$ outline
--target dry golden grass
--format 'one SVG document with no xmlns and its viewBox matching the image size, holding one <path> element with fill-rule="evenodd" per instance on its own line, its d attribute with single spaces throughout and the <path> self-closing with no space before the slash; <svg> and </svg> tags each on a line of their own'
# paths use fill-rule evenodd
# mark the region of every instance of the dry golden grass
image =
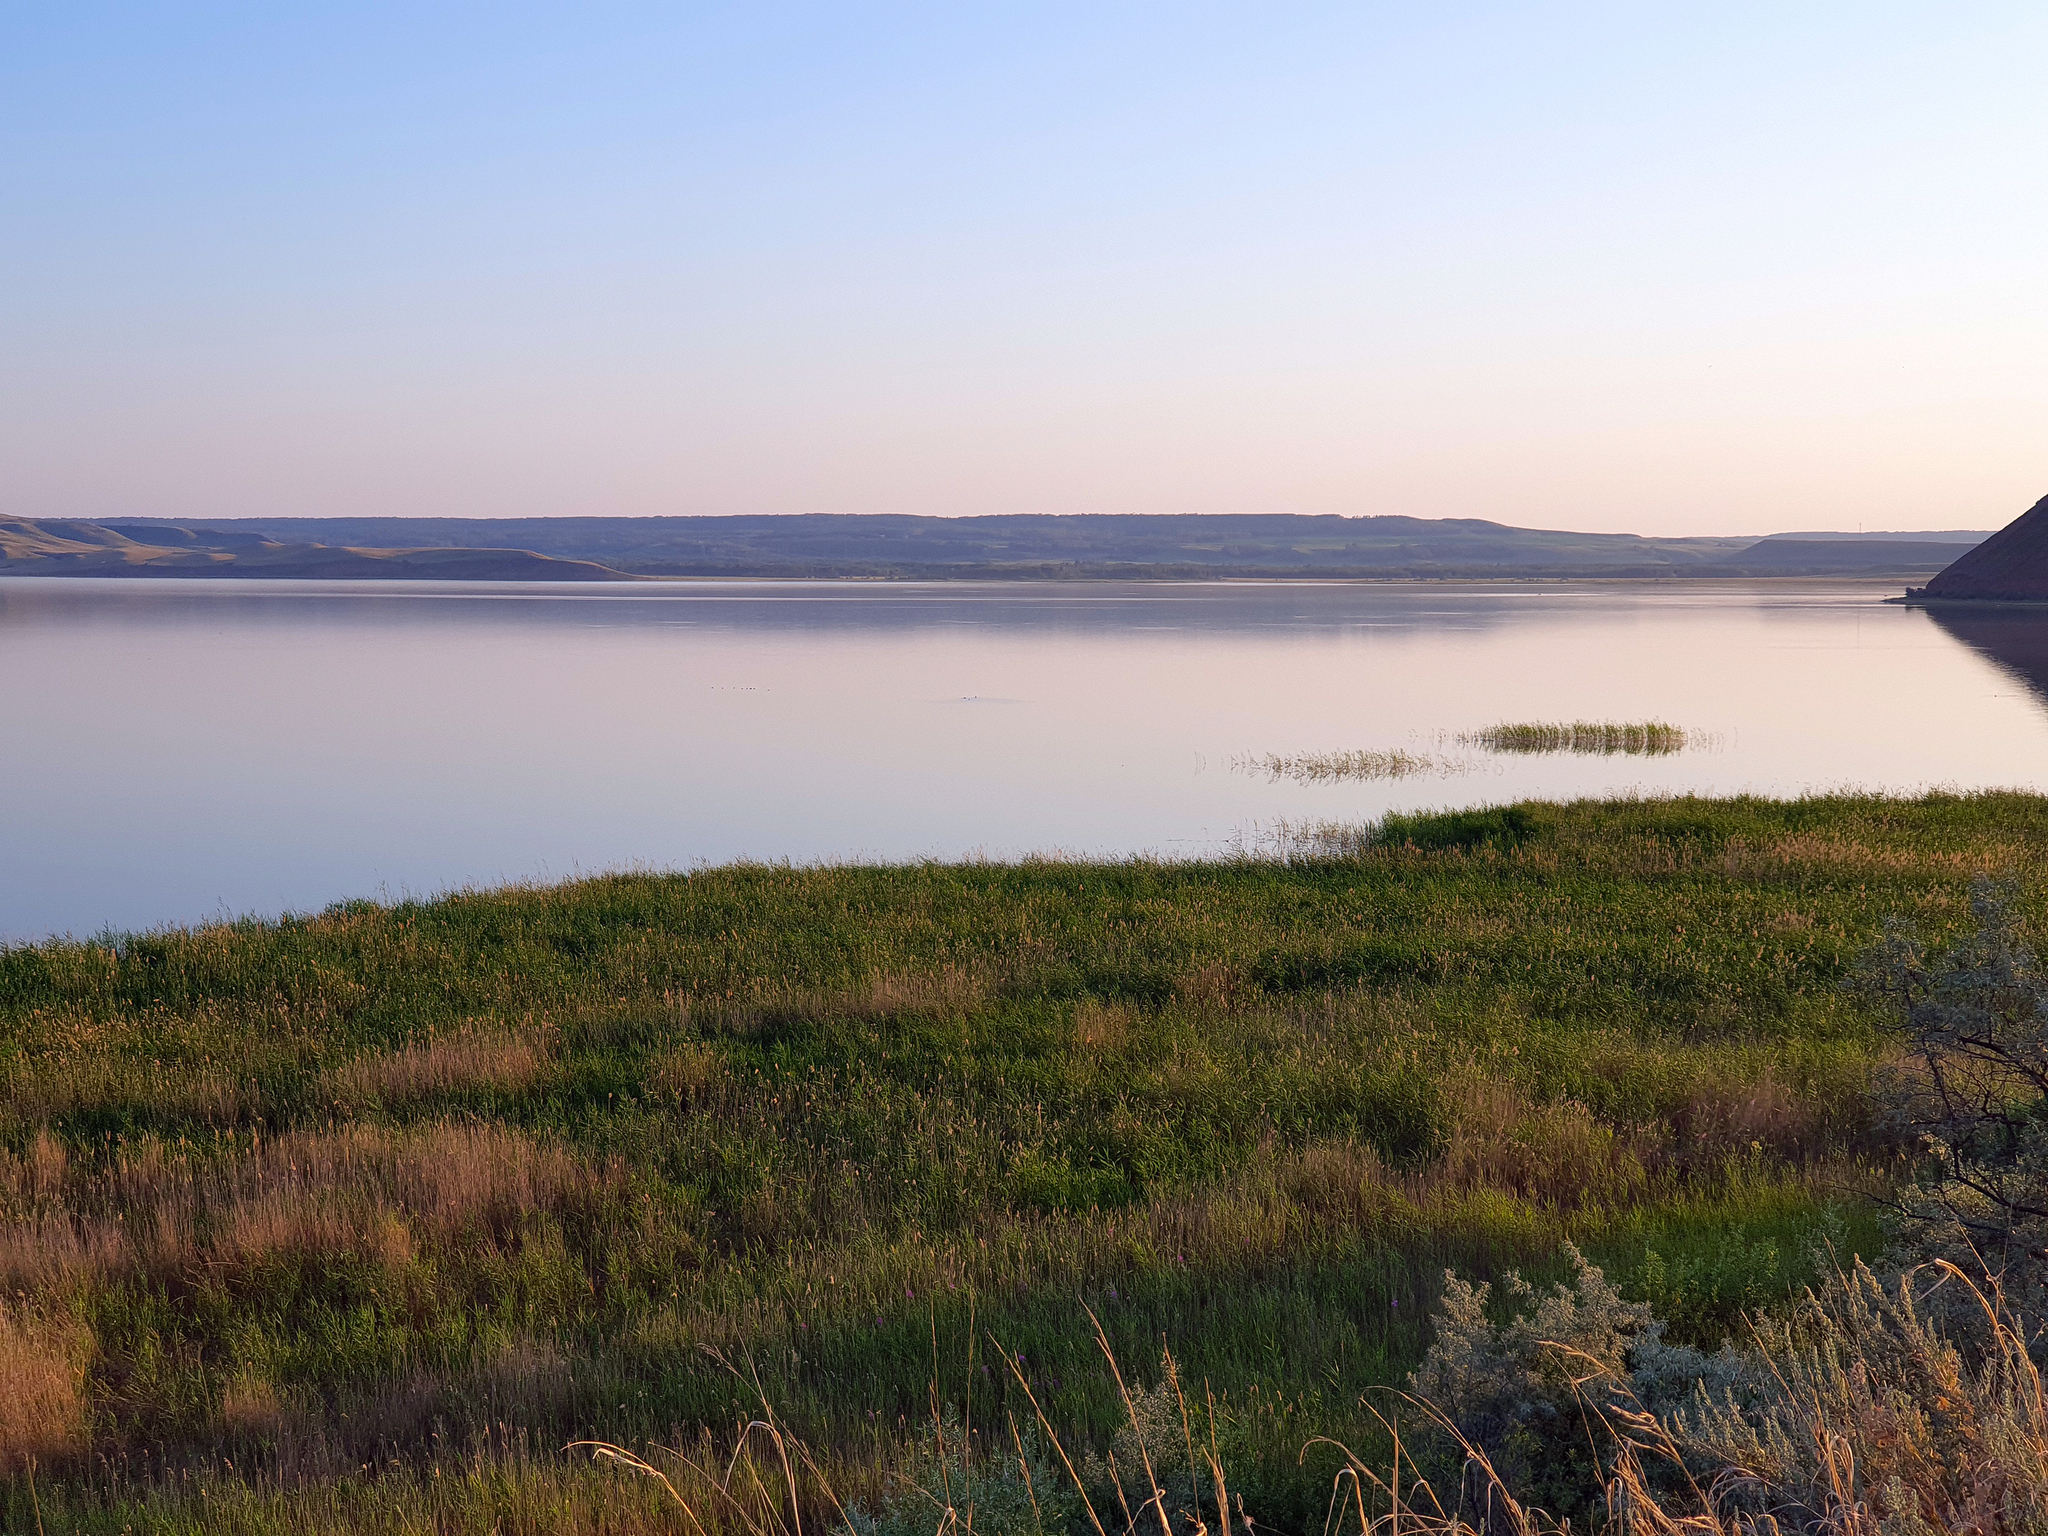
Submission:
<svg viewBox="0 0 2048 1536">
<path fill-rule="evenodd" d="M 1131 1021 L 1129 1010 L 1121 1005 L 1085 1000 L 1075 1008 L 1073 1025 L 1076 1044 L 1095 1050 L 1109 1050 L 1121 1047 L 1129 1031 Z"/>
<path fill-rule="evenodd" d="M 1723 1052 L 1691 1056 L 1651 1046 L 1589 1049 L 1579 1058 L 1588 1078 L 1613 1084 L 1633 1083 L 1653 1101 L 1635 1131 L 1637 1148 L 1650 1168 L 1711 1166 L 1730 1155 L 1761 1151 L 1798 1166 L 1849 1148 L 1874 1149 L 1868 1096 L 1871 1065 L 1866 1059 L 1812 1061 L 1794 1075 L 1756 1046 L 1732 1047 Z"/>
<path fill-rule="evenodd" d="M 1316 1219 L 1337 1219 L 1363 1226 L 1373 1225 L 1387 1217 L 1400 1184 L 1371 1147 L 1348 1141 L 1309 1147 L 1282 1169 L 1278 1184 L 1291 1199 Z"/>
<path fill-rule="evenodd" d="M 1173 988 L 1174 998 L 1184 1006 L 1202 1009 L 1226 1010 L 1238 1006 L 1253 990 L 1241 967 L 1220 961 L 1214 961 L 1188 969 L 1175 978 Z"/>
<path fill-rule="evenodd" d="M 1602 1124 L 1581 1104 L 1567 1100 L 1537 1103 L 1512 1084 L 1478 1079 L 1461 1086 L 1457 1119 L 1446 1150 L 1421 1179 L 1433 1194 L 1483 1189 L 1508 1192 L 1548 1209 L 1570 1210 L 1589 1203 L 1612 1203 L 1642 1190 L 1649 1181 L 1646 1139 Z"/>
<path fill-rule="evenodd" d="M 1682 1160 L 1718 1157 L 1749 1148 L 1764 1148 L 1786 1158 L 1803 1161 L 1820 1153 L 1829 1140 L 1825 1106 L 1816 1103 L 1812 1094 L 1794 1091 L 1767 1065 L 1751 1079 L 1707 1078 L 1699 1081 L 1671 1122 L 1675 1155 Z"/>
<path fill-rule="evenodd" d="M 499 1031 L 467 1030 L 407 1045 L 395 1051 L 360 1058 L 322 1073 L 319 1092 L 324 1101 L 345 1107 L 373 1104 L 390 1108 L 442 1096 L 486 1090 L 511 1093 L 530 1087 L 545 1071 L 551 1055 L 541 1040 Z"/>
<path fill-rule="evenodd" d="M 963 1015 L 982 1005 L 996 989 L 997 981 L 983 970 L 971 970 L 947 965 L 928 971 L 877 971 L 855 985 L 831 988 L 808 988 L 766 984 L 738 998 L 689 998 L 678 1003 L 679 1021 L 717 1033 L 748 1035 L 822 1022 L 880 1020 L 906 1016 L 951 1017 Z"/>
<path fill-rule="evenodd" d="M 133 1251 L 123 1226 L 113 1221 L 58 1212 L 49 1212 L 0 1225 L 0 1296 L 35 1295 L 62 1292 L 89 1276 L 111 1273 L 128 1267 Z"/>
<path fill-rule="evenodd" d="M 216 1066 L 168 1065 L 162 1061 L 83 1053 L 53 1054 L 12 1066 L 0 1080 L 0 1120 L 26 1127 L 44 1127 L 65 1116 L 127 1105 L 146 1105 L 159 1112 L 224 1126 L 245 1123 L 263 1112 L 268 1103 L 257 1085 Z"/>
<path fill-rule="evenodd" d="M 395 1268 L 411 1258 L 413 1250 L 409 1232 L 394 1214 L 365 1199 L 337 1200 L 283 1187 L 234 1201 L 213 1214 L 206 1251 L 217 1260 L 248 1265 L 287 1252 L 315 1255 L 355 1254 Z"/>
<path fill-rule="evenodd" d="M 253 1257 L 273 1241 L 301 1247 L 388 1241 L 386 1215 L 396 1212 L 427 1228 L 446 1233 L 473 1221 L 504 1228 L 594 1185 L 598 1175 L 566 1151 L 511 1130 L 487 1125 L 437 1124 L 413 1133 L 356 1125 L 333 1132 L 297 1133 L 262 1142 L 214 1174 L 201 1198 L 218 1250 Z"/>
<path fill-rule="evenodd" d="M 1904 875 L 1941 875 L 1964 877 L 1980 873 L 1996 874 L 2033 865 L 2040 855 L 2024 845 L 1998 842 L 1951 850 L 1894 845 L 1825 833 L 1794 833 L 1759 846 L 1739 837 L 1730 839 L 1721 857 L 1726 873 L 1739 879 L 1792 872 L 1810 876 L 1816 873 L 1889 877 Z"/>
<path fill-rule="evenodd" d="M 78 1345 L 75 1329 L 21 1309 L 0 1305 L 0 1472 L 14 1472 L 30 1462 L 47 1463 L 61 1459 L 83 1447 L 84 1403 L 75 1355 Z"/>
<path fill-rule="evenodd" d="M 72 1181 L 63 1204 L 44 1203 L 35 1213 L 0 1225 L 0 1294 L 56 1295 L 85 1278 L 137 1268 L 174 1273 L 196 1264 L 252 1264 L 279 1254 L 354 1254 L 393 1268 L 412 1259 L 416 1236 L 451 1237 L 472 1226 L 487 1234 L 509 1232 L 537 1213 L 564 1208 L 617 1176 L 522 1133 L 489 1125 L 437 1124 L 410 1132 L 363 1125 L 253 1140 L 246 1150 L 221 1159 L 149 1138 L 130 1146 L 103 1173 Z"/>
<path fill-rule="evenodd" d="M 570 1359 L 551 1341 L 526 1337 L 515 1339 L 459 1368 L 439 1371 L 415 1370 L 377 1385 L 356 1407 L 351 1417 L 376 1426 L 380 1435 L 400 1439 L 425 1437 L 436 1421 L 463 1418 L 488 1422 L 568 1418 L 577 1400 L 578 1384 Z"/>
<path fill-rule="evenodd" d="M 0 1208 L 30 1209 L 42 1202 L 56 1199 L 61 1194 L 70 1159 L 68 1151 L 46 1127 L 38 1131 L 22 1156 L 16 1156 L 0 1148 Z"/>
<path fill-rule="evenodd" d="M 220 1410 L 221 1422 L 233 1433 L 251 1437 L 275 1435 L 287 1419 L 287 1410 L 272 1383 L 263 1378 L 245 1373 L 233 1378 L 224 1389 Z"/>
</svg>

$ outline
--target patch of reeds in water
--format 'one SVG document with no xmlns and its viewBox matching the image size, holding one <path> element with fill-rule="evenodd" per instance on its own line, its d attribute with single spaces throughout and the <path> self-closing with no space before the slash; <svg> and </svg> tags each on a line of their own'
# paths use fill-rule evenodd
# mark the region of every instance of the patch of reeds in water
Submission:
<svg viewBox="0 0 2048 1536">
<path fill-rule="evenodd" d="M 1497 754 L 1520 755 L 1554 754 L 1664 756 L 1709 744 L 1707 735 L 1664 722 L 1575 721 L 1503 723 L 1467 732 L 1437 734 L 1436 741 Z M 1392 780 L 1426 776 L 1447 777 L 1474 772 L 1472 758 L 1436 752 L 1389 748 L 1247 755 L 1233 759 L 1232 766 L 1239 771 L 1303 783 Z"/>
<path fill-rule="evenodd" d="M 1640 755 L 1655 756 L 1676 754 L 1686 749 L 1693 739 L 1685 729 L 1665 722 L 1578 721 L 1503 723 L 1457 735 L 1458 743 L 1498 753 L 1533 754 Z"/>
<path fill-rule="evenodd" d="M 1265 774 L 1274 781 L 1285 779 L 1307 783 L 1353 780 L 1386 780 L 1428 775 L 1445 775 L 1463 772 L 1466 766 L 1461 760 L 1401 749 L 1359 750 L 1245 756 L 1233 762 L 1242 771 Z"/>
</svg>

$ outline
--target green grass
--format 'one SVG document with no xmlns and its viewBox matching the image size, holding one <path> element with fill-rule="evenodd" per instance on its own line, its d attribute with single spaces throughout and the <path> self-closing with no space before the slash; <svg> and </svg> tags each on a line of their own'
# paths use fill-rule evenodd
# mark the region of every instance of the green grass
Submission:
<svg viewBox="0 0 2048 1536">
<path fill-rule="evenodd" d="M 2048 842 L 2048 800 L 1990 796 L 1592 802 L 1388 820 L 1364 851 L 1334 859 L 713 869 L 685 876 L 631 875 L 0 954 L 0 1370 L 50 1384 L 36 1411 L 0 1409 L 0 1454 L 36 1457 L 47 1530 L 139 1530 L 666 1529 L 657 1506 L 557 1454 L 568 1438 L 684 1441 L 743 1421 L 759 1384 L 846 1491 L 872 1490 L 938 1392 L 993 1425 L 1019 1401 L 986 1358 L 998 1338 L 1078 1443 L 1105 1443 L 1121 1412 L 1088 1333 L 1085 1305 L 1143 1379 L 1164 1343 L 1223 1403 L 1235 1486 L 1264 1525 L 1304 1530 L 1320 1519 L 1330 1468 L 1296 1453 L 1316 1432 L 1371 1443 L 1365 1389 L 1402 1380 L 1427 1343 L 1425 1319 L 1441 1271 L 1543 1273 L 1567 1236 L 1673 1314 L 1677 1333 L 1711 1344 L 1741 1311 L 1803 1285 L 1822 1218 L 1867 1253 L 1879 1234 L 1857 1191 L 1886 1177 L 1864 1092 L 1885 1033 L 1839 983 L 1888 913 L 1959 929 L 1974 871 L 2034 875 Z M 14 1476 L 0 1527 L 25 1528 L 25 1480 Z"/>
</svg>

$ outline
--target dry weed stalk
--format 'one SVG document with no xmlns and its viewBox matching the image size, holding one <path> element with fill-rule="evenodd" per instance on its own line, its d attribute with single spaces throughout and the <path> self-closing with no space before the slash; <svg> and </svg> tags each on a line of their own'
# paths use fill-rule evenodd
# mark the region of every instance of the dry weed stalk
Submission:
<svg viewBox="0 0 2048 1536">
<path fill-rule="evenodd" d="M 701 1489 L 720 1531 L 730 1519 L 748 1536 L 804 1536 L 802 1476 L 809 1479 L 844 1529 L 848 1524 L 846 1512 L 811 1452 L 781 1421 L 750 1363 L 744 1372 L 719 1352 L 707 1351 L 715 1361 L 752 1386 L 762 1415 L 741 1427 L 721 1472 L 715 1459 L 694 1457 L 679 1448 L 662 1448 L 693 1491 Z M 673 1478 L 638 1453 L 607 1441 L 574 1441 L 566 1449 L 587 1449 L 595 1459 L 658 1482 L 700 1536 L 711 1536 L 711 1530 L 697 1506 Z M 770 1487 L 754 1448 L 757 1438 L 765 1439 L 773 1451 L 775 1469 L 782 1483 L 779 1490 Z"/>
</svg>

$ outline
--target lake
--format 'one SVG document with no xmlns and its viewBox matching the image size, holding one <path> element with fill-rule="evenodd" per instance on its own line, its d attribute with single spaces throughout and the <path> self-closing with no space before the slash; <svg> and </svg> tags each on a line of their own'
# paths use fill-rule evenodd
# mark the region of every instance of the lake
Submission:
<svg viewBox="0 0 2048 1536">
<path fill-rule="evenodd" d="M 1883 604 L 1900 583 L 957 584 L 688 582 L 592 587 L 1 578 L 0 937 L 126 930 L 626 867 L 685 868 L 704 861 L 1011 857 L 1027 853 L 1203 855 L 1276 847 L 1302 825 L 1529 797 L 2048 785 L 2048 619 L 2017 611 L 1957 617 Z M 1457 742 L 1458 733 L 1504 721 L 1655 718 L 1686 728 L 1699 746 L 1670 756 L 1500 755 Z M 1301 782 L 1250 767 L 1252 756 L 1398 749 L 1433 766 L 1404 778 Z"/>
</svg>

